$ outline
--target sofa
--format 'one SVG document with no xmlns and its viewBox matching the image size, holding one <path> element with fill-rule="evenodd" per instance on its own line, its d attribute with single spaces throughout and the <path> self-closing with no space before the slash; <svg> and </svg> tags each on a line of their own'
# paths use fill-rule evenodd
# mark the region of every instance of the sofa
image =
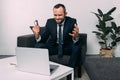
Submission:
<svg viewBox="0 0 120 80">
<path fill-rule="evenodd" d="M 75 69 L 74 67 L 75 71 L 76 76 L 81 77 L 82 76 L 81 72 L 81 68 L 84 62 L 86 54 L 87 48 L 87 34 L 85 33 L 79 33 L 79 41 L 81 45 L 81 53 L 80 51 L 81 55 L 81 57 L 80 55 L 77 61 Z M 36 43 L 36 41 L 34 35 L 35 34 L 30 34 L 26 35 L 22 35 L 17 37 L 17 47 L 25 47 L 34 48 Z M 65 55 L 63 58 L 63 62 L 60 63 L 57 58 L 57 55 L 51 55 L 53 56 L 50 55 L 49 59 L 50 57 L 50 61 L 56 62 L 61 64 L 66 65 L 66 63 L 68 63 L 70 56 L 71 55 Z M 40 31 L 41 29 L 40 34 L 44 34 L 43 33 L 45 29 L 45 27 L 41 27 Z"/>
</svg>

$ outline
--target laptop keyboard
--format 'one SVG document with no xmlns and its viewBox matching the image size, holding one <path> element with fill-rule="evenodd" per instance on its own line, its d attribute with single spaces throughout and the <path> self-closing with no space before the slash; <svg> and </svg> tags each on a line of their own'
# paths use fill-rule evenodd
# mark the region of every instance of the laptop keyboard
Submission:
<svg viewBox="0 0 120 80">
<path fill-rule="evenodd" d="M 51 73 L 59 67 L 58 65 L 54 65 L 50 64 L 50 71 Z"/>
</svg>

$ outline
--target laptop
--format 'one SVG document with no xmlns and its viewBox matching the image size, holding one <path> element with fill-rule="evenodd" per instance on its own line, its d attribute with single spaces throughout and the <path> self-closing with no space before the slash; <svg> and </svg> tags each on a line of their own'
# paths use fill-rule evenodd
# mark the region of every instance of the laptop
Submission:
<svg viewBox="0 0 120 80">
<path fill-rule="evenodd" d="M 34 73 L 44 75 L 49 76 L 53 73 L 54 73 L 55 70 L 59 67 L 58 65 L 54 65 L 50 64 L 49 60 L 48 49 L 34 48 L 19 47 L 16 48 L 16 52 L 17 66 L 16 65 L 17 70 L 18 70 L 26 72 Z"/>
</svg>

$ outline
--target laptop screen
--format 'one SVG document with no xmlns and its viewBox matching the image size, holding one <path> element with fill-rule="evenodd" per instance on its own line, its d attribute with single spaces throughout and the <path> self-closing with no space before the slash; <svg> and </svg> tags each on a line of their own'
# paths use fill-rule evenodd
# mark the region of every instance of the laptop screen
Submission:
<svg viewBox="0 0 120 80">
<path fill-rule="evenodd" d="M 35 73 L 43 75 L 50 75 L 50 69 L 49 62 L 48 49 L 33 48 L 18 47 L 16 49 L 17 65 L 17 69 L 21 71 Z"/>
</svg>

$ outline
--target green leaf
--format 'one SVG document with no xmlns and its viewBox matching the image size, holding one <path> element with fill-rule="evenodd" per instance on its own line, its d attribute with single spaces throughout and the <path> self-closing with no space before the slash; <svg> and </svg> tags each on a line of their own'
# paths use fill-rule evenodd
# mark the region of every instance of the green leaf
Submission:
<svg viewBox="0 0 120 80">
<path fill-rule="evenodd" d="M 116 46 L 116 42 L 114 41 L 112 42 L 111 43 L 112 46 Z"/>
<path fill-rule="evenodd" d="M 120 34 L 120 27 L 119 25 L 116 29 L 116 34 Z"/>
<path fill-rule="evenodd" d="M 119 37 L 114 40 L 117 42 L 119 42 L 120 41 L 120 37 Z"/>
<path fill-rule="evenodd" d="M 110 15 L 116 10 L 116 7 L 113 7 L 113 8 L 109 10 L 109 11 L 105 14 Z"/>
<path fill-rule="evenodd" d="M 112 40 L 115 40 L 116 39 L 116 35 L 112 35 L 110 36 Z"/>
<path fill-rule="evenodd" d="M 101 41 L 99 41 L 99 44 L 105 44 L 105 42 Z"/>
<path fill-rule="evenodd" d="M 118 26 L 118 30 L 120 31 L 120 26 Z"/>
<path fill-rule="evenodd" d="M 115 34 L 120 34 L 120 26 L 117 26 L 115 22 L 111 22 L 112 27 L 113 29 L 111 30 L 113 30 Z"/>
<path fill-rule="evenodd" d="M 111 22 L 112 28 L 115 29 L 117 28 L 117 26 L 115 22 Z"/>
<path fill-rule="evenodd" d="M 112 33 L 112 28 L 110 27 L 105 27 L 103 28 L 102 29 L 103 33 L 105 34 L 103 35 L 108 35 L 111 31 Z"/>
<path fill-rule="evenodd" d="M 101 17 L 103 16 L 103 12 L 99 9 L 98 8 L 98 12 Z"/>
<path fill-rule="evenodd" d="M 102 40 L 107 40 L 106 35 L 104 34 L 100 36 Z"/>
<path fill-rule="evenodd" d="M 99 36 L 99 35 L 103 34 L 97 31 L 92 31 L 92 33 L 94 33 Z"/>
<path fill-rule="evenodd" d="M 114 19 L 113 17 L 106 15 L 103 16 L 103 21 L 106 21 L 104 22 L 109 21 L 110 21 Z"/>
<path fill-rule="evenodd" d="M 102 28 L 98 25 L 96 25 L 97 28 Z"/>
<path fill-rule="evenodd" d="M 105 28 L 106 24 L 104 21 L 99 21 L 99 25 L 101 29 L 104 28 Z"/>
</svg>

